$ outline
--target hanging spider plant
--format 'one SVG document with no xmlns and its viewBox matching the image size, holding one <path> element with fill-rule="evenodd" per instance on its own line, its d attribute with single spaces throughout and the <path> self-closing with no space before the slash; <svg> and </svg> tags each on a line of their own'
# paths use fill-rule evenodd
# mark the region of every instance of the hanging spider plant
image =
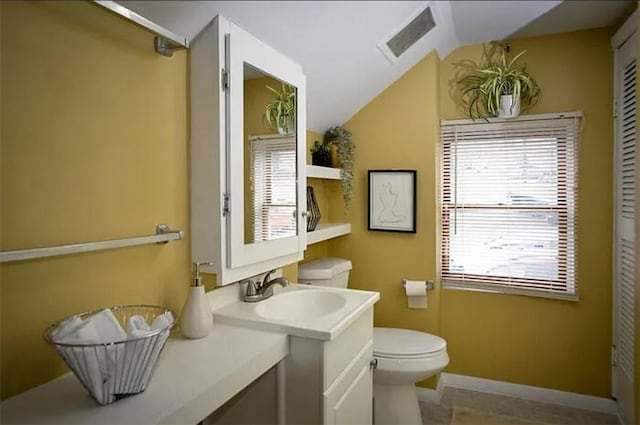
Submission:
<svg viewBox="0 0 640 425">
<path fill-rule="evenodd" d="M 482 64 L 478 65 L 473 62 L 461 64 L 466 70 L 456 84 L 462 92 L 463 100 L 468 107 L 469 117 L 473 119 L 495 117 L 500 115 L 503 107 L 504 96 L 511 96 L 511 107 L 521 104 L 523 110 L 529 109 L 539 101 L 541 96 L 541 91 L 536 81 L 526 70 L 524 65 L 520 66 L 516 62 L 524 55 L 524 50 L 511 59 L 507 58 L 508 49 L 504 45 L 494 42 L 492 47 L 488 52 L 485 46 Z"/>
<path fill-rule="evenodd" d="M 352 139 L 352 132 L 340 126 L 334 126 L 327 130 L 324 135 L 324 140 L 326 144 L 332 144 L 336 146 L 338 158 L 341 168 L 341 187 L 343 195 L 344 207 L 344 214 L 346 215 L 350 207 L 353 196 L 353 190 L 352 186 L 354 162 L 355 158 L 355 146 Z"/>
<path fill-rule="evenodd" d="M 277 128 L 281 134 L 287 134 L 295 129 L 296 92 L 294 87 L 288 85 L 283 82 L 281 90 L 277 90 L 268 85 L 264 86 L 273 93 L 273 97 L 270 103 L 265 107 L 264 120 L 266 125 L 271 128 Z"/>
</svg>

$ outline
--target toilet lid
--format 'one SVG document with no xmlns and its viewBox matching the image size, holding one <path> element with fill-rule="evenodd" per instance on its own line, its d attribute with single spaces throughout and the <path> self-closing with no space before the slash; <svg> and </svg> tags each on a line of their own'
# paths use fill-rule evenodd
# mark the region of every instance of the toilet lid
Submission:
<svg viewBox="0 0 640 425">
<path fill-rule="evenodd" d="M 426 333 L 407 329 L 389 328 L 380 328 L 376 327 L 374 330 L 373 347 L 374 355 L 382 357 L 402 358 L 421 357 L 438 354 L 446 350 L 446 341 L 440 337 Z"/>
</svg>

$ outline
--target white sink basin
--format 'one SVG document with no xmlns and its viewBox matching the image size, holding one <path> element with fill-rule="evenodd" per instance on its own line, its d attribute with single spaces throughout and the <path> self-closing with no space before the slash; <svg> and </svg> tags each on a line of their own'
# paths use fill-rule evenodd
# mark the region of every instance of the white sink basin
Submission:
<svg viewBox="0 0 640 425">
<path fill-rule="evenodd" d="M 342 308 L 346 303 L 346 299 L 343 295 L 322 290 L 318 290 L 312 289 L 285 293 L 273 296 L 266 300 L 259 302 L 255 309 L 255 314 L 265 319 L 276 320 L 299 320 L 319 318 L 334 312 Z"/>
</svg>

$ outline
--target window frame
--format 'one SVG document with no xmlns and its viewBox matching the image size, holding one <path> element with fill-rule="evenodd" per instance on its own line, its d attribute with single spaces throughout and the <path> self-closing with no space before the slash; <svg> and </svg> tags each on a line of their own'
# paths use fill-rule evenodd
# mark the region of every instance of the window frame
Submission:
<svg viewBox="0 0 640 425">
<path fill-rule="evenodd" d="M 455 151 L 458 140 L 457 128 L 452 142 L 447 127 L 462 126 L 483 125 L 470 120 L 441 121 L 440 206 L 440 259 L 439 263 L 442 288 L 469 290 L 533 296 L 577 301 L 579 298 L 577 280 L 577 230 L 578 208 L 577 190 L 579 133 L 577 120 L 583 116 L 580 111 L 572 113 L 535 115 L 523 116 L 513 119 L 489 119 L 488 123 L 499 123 L 505 126 L 493 131 L 497 139 L 502 130 L 505 141 L 515 139 L 507 130 L 512 122 L 573 119 L 573 132 L 567 130 L 555 138 L 555 151 L 557 175 L 556 189 L 557 199 L 554 204 L 477 204 L 456 202 L 454 192 L 456 188 L 452 183 L 456 165 Z M 553 279 L 507 276 L 459 272 L 450 270 L 452 222 L 454 215 L 460 211 L 475 211 L 481 210 L 527 212 L 537 211 L 556 212 L 558 217 L 557 259 L 556 257 L 557 278 Z M 537 135 L 519 135 L 524 140 L 536 139 Z M 542 128 L 541 124 L 532 124 L 532 129 Z"/>
</svg>

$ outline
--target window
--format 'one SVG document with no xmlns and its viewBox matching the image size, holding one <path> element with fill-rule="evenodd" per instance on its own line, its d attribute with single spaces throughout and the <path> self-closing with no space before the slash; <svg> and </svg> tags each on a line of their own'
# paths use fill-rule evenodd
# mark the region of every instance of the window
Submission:
<svg viewBox="0 0 640 425">
<path fill-rule="evenodd" d="M 253 242 L 272 240 L 296 235 L 296 220 L 295 216 L 296 202 L 296 141 L 294 137 L 285 137 L 281 136 L 271 137 L 260 136 L 251 138 L 251 177 L 253 192 L 253 201 L 252 210 L 254 238 Z"/>
<path fill-rule="evenodd" d="M 476 123 L 470 120 L 443 121 L 441 127 L 442 147 L 441 180 L 441 259 L 443 286 L 457 288 L 573 299 L 577 299 L 576 265 L 577 155 L 579 113 L 553 116 L 543 115 L 522 117 L 515 120 Z"/>
</svg>

